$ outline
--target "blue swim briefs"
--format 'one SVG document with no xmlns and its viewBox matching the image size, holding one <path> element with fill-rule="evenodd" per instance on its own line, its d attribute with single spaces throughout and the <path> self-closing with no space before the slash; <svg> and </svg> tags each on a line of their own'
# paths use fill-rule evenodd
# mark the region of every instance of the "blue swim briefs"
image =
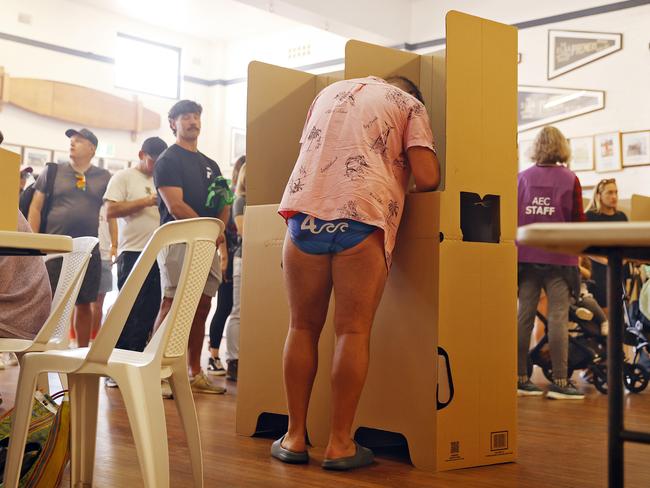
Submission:
<svg viewBox="0 0 650 488">
<path fill-rule="evenodd" d="M 331 221 L 325 221 L 302 213 L 298 213 L 287 220 L 289 234 L 294 244 L 302 251 L 309 254 L 335 254 L 355 246 L 360 243 L 375 231 L 377 227 L 348 219 L 339 219 Z"/>
</svg>

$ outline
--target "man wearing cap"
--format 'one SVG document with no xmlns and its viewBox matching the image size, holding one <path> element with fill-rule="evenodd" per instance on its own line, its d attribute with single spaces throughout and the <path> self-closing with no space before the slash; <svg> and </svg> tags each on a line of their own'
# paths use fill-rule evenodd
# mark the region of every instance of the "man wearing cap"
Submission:
<svg viewBox="0 0 650 488">
<path fill-rule="evenodd" d="M 55 179 L 45 231 L 49 234 L 67 235 L 73 237 L 98 236 L 99 214 L 106 188 L 111 176 L 109 172 L 91 164 L 98 144 L 97 137 L 88 129 L 68 129 L 65 134 L 70 138 L 70 163 L 59 164 Z M 79 347 L 86 347 L 89 341 L 92 318 L 91 304 L 97 300 L 101 274 L 101 262 L 98 246 L 93 251 L 76 303 L 73 323 Z M 48 169 L 46 168 L 40 175 L 35 185 L 35 191 L 29 211 L 29 224 L 34 231 L 39 231 L 41 220 L 41 212 L 46 198 L 44 192 L 47 187 Z M 55 291 L 63 260 L 57 259 L 46 262 L 52 289 Z"/>
<path fill-rule="evenodd" d="M 33 172 L 33 168 L 30 166 L 23 166 L 20 170 L 20 176 L 19 195 L 23 195 L 22 194 L 25 189 L 26 184 L 29 177 Z"/>
<path fill-rule="evenodd" d="M 153 179 L 154 166 L 158 158 L 167 148 L 167 144 L 157 136 L 145 139 L 139 152 L 139 161 L 138 166 L 118 171 L 112 178 L 103 197 L 106 202 L 108 218 L 117 218 L 118 232 L 117 285 L 121 289 L 153 232 L 159 227 L 160 219 L 156 190 Z M 116 346 L 117 348 L 136 351 L 143 351 L 154 323 L 160 304 L 161 297 L 160 284 L 160 275 L 158 265 L 154 263 L 139 293 Z M 113 386 L 113 382 L 107 381 L 107 386 Z"/>
<path fill-rule="evenodd" d="M 201 126 L 202 107 L 195 102 L 188 100 L 180 100 L 170 110 L 168 115 L 169 125 L 177 140 L 159 157 L 154 170 L 154 181 L 161 198 L 159 207 L 162 224 L 172 221 L 200 217 L 216 217 L 227 223 L 230 215 L 230 206 L 226 204 L 219 207 L 211 205 L 210 190 L 219 179 L 221 172 L 218 164 L 200 152 L 197 147 Z M 211 299 L 215 296 L 222 278 L 219 257 L 215 254 L 211 269 L 195 314 L 191 328 L 188 346 L 188 359 L 192 390 L 196 392 L 217 394 L 224 393 L 225 389 L 211 383 L 201 366 L 200 362 L 205 333 L 205 324 L 211 305 Z M 164 295 L 156 323 L 160 324 L 169 312 L 180 276 L 184 255 L 184 245 L 169 246 L 159 254 L 158 259 L 161 275 L 161 281 Z"/>
</svg>

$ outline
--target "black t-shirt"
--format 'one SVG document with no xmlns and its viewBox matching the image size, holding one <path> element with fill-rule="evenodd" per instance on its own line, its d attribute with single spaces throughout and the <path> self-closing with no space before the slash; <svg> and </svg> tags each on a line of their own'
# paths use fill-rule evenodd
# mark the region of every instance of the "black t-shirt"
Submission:
<svg viewBox="0 0 650 488">
<path fill-rule="evenodd" d="M 599 304 L 605 308 L 607 305 L 607 266 L 593 260 L 592 261 L 592 276 L 591 278 L 595 283 L 594 295 Z M 623 222 L 628 221 L 627 217 L 623 212 L 619 211 L 612 215 L 609 215 L 598 213 L 592 210 L 588 210 L 585 214 L 587 222 Z"/>
<path fill-rule="evenodd" d="M 154 168 L 154 183 L 157 189 L 161 187 L 180 187 L 183 191 L 183 200 L 188 205 L 201 217 L 218 217 L 216 210 L 206 207 L 206 203 L 208 195 L 208 188 L 213 179 L 222 174 L 217 163 L 201 153 L 189 151 L 174 143 L 160 155 Z M 159 208 L 161 220 L 161 224 L 176 220 L 166 206 L 163 200 L 159 197 Z"/>
<path fill-rule="evenodd" d="M 592 210 L 590 210 L 585 213 L 586 219 L 589 222 L 613 222 L 620 221 L 618 222 L 628 221 L 627 216 L 621 211 L 616 211 L 614 215 L 609 215 L 598 213 Z"/>
</svg>

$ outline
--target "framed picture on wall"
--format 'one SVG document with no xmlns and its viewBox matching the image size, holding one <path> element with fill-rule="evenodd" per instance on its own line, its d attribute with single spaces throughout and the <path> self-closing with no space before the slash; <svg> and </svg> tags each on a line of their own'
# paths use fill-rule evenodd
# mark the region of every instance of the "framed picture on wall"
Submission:
<svg viewBox="0 0 650 488">
<path fill-rule="evenodd" d="M 622 34 L 618 33 L 586 32 L 582 31 L 548 30 L 548 55 L 547 76 L 549 80 L 602 58 L 622 49 Z"/>
<path fill-rule="evenodd" d="M 246 133 L 244 129 L 236 128 L 233 127 L 231 133 L 231 148 L 230 165 L 233 166 L 239 157 L 245 154 L 246 150 Z"/>
<path fill-rule="evenodd" d="M 571 158 L 569 164 L 570 169 L 574 171 L 590 171 L 594 169 L 594 141 L 593 136 L 570 138 L 569 141 L 571 149 Z"/>
<path fill-rule="evenodd" d="M 68 163 L 70 162 L 69 151 L 64 151 L 54 150 L 53 153 L 53 162 L 55 162 L 59 164 L 64 163 Z"/>
<path fill-rule="evenodd" d="M 518 132 L 524 131 L 581 115 L 605 108 L 605 91 L 533 86 L 522 86 L 518 86 Z"/>
<path fill-rule="evenodd" d="M 518 168 L 520 172 L 534 165 L 535 164 L 531 157 L 532 155 L 534 140 L 522 140 L 518 142 L 518 153 L 519 155 Z"/>
<path fill-rule="evenodd" d="M 623 132 L 621 137 L 622 153 L 622 163 L 623 167 L 646 165 L 650 164 L 650 130 L 644 131 Z"/>
<path fill-rule="evenodd" d="M 28 147 L 24 147 L 23 154 L 23 165 L 27 165 L 32 167 L 35 173 L 40 173 L 45 167 L 46 163 L 52 161 L 52 151 L 48 149 L 36 148 Z"/>
<path fill-rule="evenodd" d="M 6 150 L 17 154 L 21 156 L 22 158 L 22 146 L 10 144 L 2 144 L 2 148 Z"/>
<path fill-rule="evenodd" d="M 616 171 L 621 169 L 621 138 L 619 132 L 612 132 L 594 136 L 595 164 L 595 168 L 597 172 L 601 172 Z"/>
</svg>

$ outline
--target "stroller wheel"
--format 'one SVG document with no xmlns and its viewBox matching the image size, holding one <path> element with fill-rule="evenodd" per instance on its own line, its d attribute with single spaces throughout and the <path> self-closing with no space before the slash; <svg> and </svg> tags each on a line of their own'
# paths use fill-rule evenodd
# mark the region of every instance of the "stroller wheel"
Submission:
<svg viewBox="0 0 650 488">
<path fill-rule="evenodd" d="M 542 371 L 545 377 L 548 381 L 552 383 L 553 382 L 553 378 L 552 369 L 549 367 L 542 367 Z M 567 377 L 569 380 L 572 376 L 574 371 L 572 367 L 568 367 L 567 372 Z"/>
<path fill-rule="evenodd" d="M 640 393 L 646 388 L 650 379 L 650 375 L 645 368 L 637 364 L 626 364 L 624 366 L 624 385 L 627 390 L 632 393 Z"/>
<path fill-rule="evenodd" d="M 593 383 L 596 388 L 600 393 L 604 394 L 608 394 L 607 379 L 607 373 L 605 369 L 596 367 L 592 369 L 593 375 Z"/>
</svg>

